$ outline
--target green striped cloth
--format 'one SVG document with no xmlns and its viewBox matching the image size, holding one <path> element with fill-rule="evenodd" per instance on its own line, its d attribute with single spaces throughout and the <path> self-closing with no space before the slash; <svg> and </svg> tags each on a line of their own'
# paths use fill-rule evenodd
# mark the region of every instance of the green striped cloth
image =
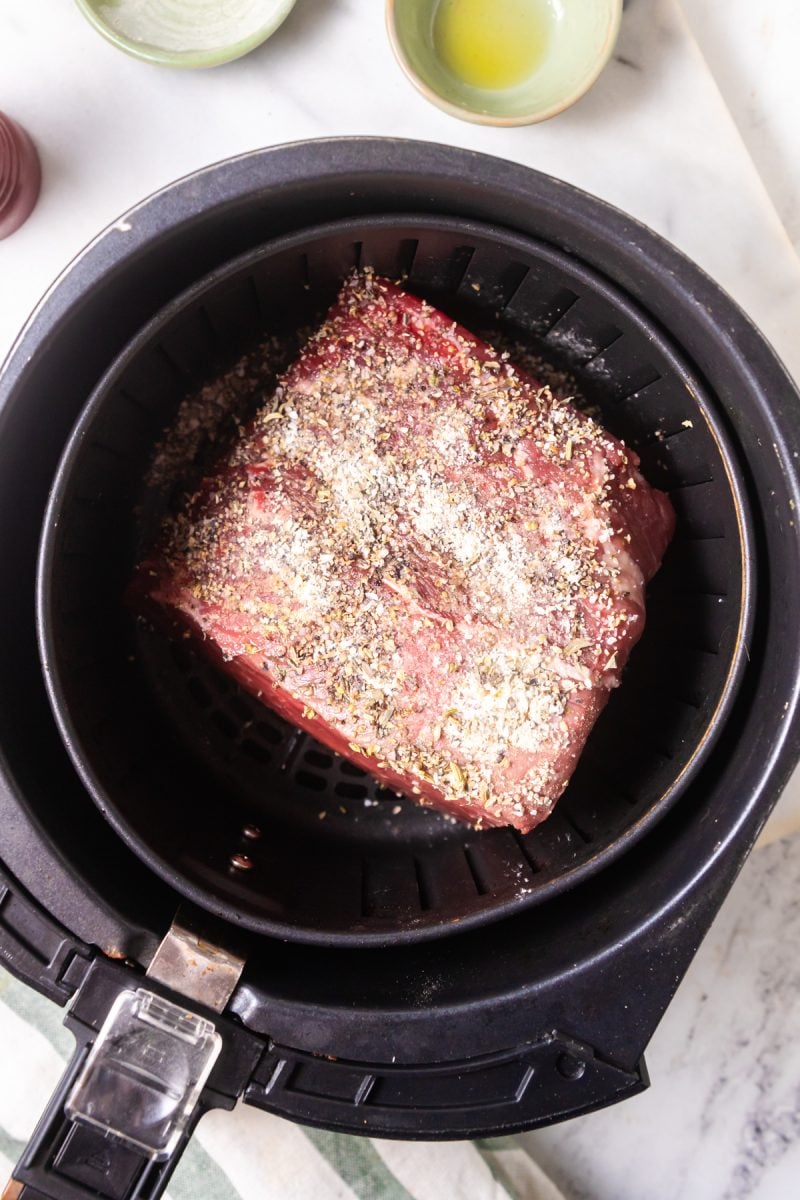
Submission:
<svg viewBox="0 0 800 1200">
<path fill-rule="evenodd" d="M 240 1104 L 233 1113 L 211 1113 L 203 1119 L 169 1186 L 170 1200 L 564 1200 L 561 1193 L 512 1137 L 481 1142 L 421 1143 L 359 1138 L 307 1129 Z M 0 969 L 0 1191 L 58 1080 L 72 1049 L 72 1038 L 62 1024 L 62 1011 Z"/>
</svg>

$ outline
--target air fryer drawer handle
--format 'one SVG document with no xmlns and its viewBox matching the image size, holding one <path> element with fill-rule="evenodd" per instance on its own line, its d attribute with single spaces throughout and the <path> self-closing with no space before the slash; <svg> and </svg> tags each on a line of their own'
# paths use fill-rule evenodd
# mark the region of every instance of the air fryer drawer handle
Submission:
<svg viewBox="0 0 800 1200">
<path fill-rule="evenodd" d="M 201 1093 L 221 1048 L 221 1039 L 212 1022 L 145 988 L 120 991 L 99 1032 L 75 1030 L 80 1042 L 3 1195 L 3 1200 L 152 1200 L 161 1197 L 199 1118 L 215 1103 Z"/>
<path fill-rule="evenodd" d="M 163 1195 L 175 1168 L 196 1124 L 206 1108 L 198 1106 L 168 1159 L 155 1162 L 98 1129 L 70 1120 L 64 1109 L 64 1101 L 86 1059 L 86 1047 L 78 1050 L 20 1160 L 1 1200 L 149 1200 L 155 1200 Z"/>
</svg>

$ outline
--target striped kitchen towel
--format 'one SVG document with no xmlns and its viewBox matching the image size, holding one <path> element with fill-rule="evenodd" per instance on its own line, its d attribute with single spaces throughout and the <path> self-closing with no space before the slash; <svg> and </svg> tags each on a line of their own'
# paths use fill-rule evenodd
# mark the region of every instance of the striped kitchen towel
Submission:
<svg viewBox="0 0 800 1200">
<path fill-rule="evenodd" d="M 426 1143 L 365 1139 L 307 1129 L 240 1104 L 233 1113 L 211 1113 L 203 1119 L 169 1186 L 170 1200 L 564 1200 L 560 1192 L 512 1137 L 476 1142 Z M 8 1178 L 72 1051 L 72 1038 L 62 1024 L 63 1011 L 0 969 L 0 1189 Z"/>
</svg>

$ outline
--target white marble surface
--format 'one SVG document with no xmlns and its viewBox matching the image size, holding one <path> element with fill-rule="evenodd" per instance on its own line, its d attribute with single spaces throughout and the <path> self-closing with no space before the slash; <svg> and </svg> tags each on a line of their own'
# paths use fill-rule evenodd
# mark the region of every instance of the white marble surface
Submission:
<svg viewBox="0 0 800 1200">
<path fill-rule="evenodd" d="M 768 0 L 764 4 L 746 0 L 681 0 L 682 7 L 720 90 L 796 250 L 800 253 L 800 90 L 797 79 L 797 59 L 800 48 L 800 7 L 795 0 Z"/>
<path fill-rule="evenodd" d="M 384 31 L 382 0 L 300 0 L 287 22 L 269 42 L 247 58 L 211 72 L 176 72 L 130 60 L 96 35 L 71 2 L 41 0 L 35 5 L 3 5 L 0 9 L 0 105 L 27 125 L 41 148 L 46 179 L 42 202 L 27 226 L 0 247 L 4 286 L 0 298 L 0 352 L 7 346 L 22 318 L 57 271 L 96 231 L 140 198 L 178 176 L 214 160 L 261 145 L 319 135 L 362 134 L 400 135 L 461 144 L 511 158 L 563 177 L 623 207 L 674 241 L 716 277 L 754 316 L 800 376 L 800 350 L 792 334 L 800 322 L 800 264 L 788 251 L 785 231 L 687 27 L 677 0 L 629 0 L 616 59 L 581 103 L 551 123 L 522 129 L 494 130 L 464 124 L 435 109 L 410 87 L 392 58 Z"/>
<path fill-rule="evenodd" d="M 572 111 L 545 125 L 517 130 L 493 130 L 462 124 L 431 107 L 408 85 L 391 57 L 383 31 L 383 0 L 300 0 L 290 19 L 269 43 L 245 59 L 210 73 L 177 73 L 127 59 L 98 37 L 68 0 L 40 0 L 35 4 L 0 4 L 0 106 L 25 124 L 41 149 L 45 178 L 41 203 L 25 228 L 0 245 L 0 359 L 45 286 L 98 230 L 148 193 L 206 163 L 263 145 L 316 136 L 347 134 L 397 135 L 460 144 L 509 158 L 560 176 L 617 204 L 662 233 L 699 262 L 750 312 L 800 379 L 800 261 L 791 244 L 800 231 L 796 53 L 799 13 L 795 0 L 629 0 L 616 57 L 593 90 Z M 798 1194 L 800 1038 L 797 962 L 800 949 L 800 837 L 756 853 L 655 1039 L 650 1061 L 655 1089 L 627 1105 L 532 1137 L 531 1144 L 573 1199 L 612 1200 L 783 1200 Z M 772 838 L 800 825 L 800 778 L 796 775 L 767 830 Z"/>
<path fill-rule="evenodd" d="M 800 834 L 762 849 L 751 856 L 683 982 L 646 1054 L 652 1082 L 650 1090 L 616 1107 L 523 1137 L 525 1144 L 569 1200 L 792 1200 L 800 1194 L 800 843 Z"/>
</svg>

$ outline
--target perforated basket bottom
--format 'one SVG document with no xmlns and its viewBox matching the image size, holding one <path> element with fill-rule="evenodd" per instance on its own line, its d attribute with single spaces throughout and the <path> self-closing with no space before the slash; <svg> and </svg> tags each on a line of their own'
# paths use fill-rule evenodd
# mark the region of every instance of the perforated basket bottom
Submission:
<svg viewBox="0 0 800 1200">
<path fill-rule="evenodd" d="M 711 399 L 661 331 L 610 284 L 554 248 L 472 224 L 432 217 L 382 217 L 341 223 L 275 242 L 245 257 L 190 291 L 147 326 L 97 391 L 70 443 L 53 498 L 64 507 L 49 573 L 54 682 L 69 747 L 86 783 L 122 834 L 171 883 L 201 904 L 262 932 L 322 942 L 387 942 L 434 936 L 544 900 L 608 864 L 655 823 L 693 778 L 723 720 L 737 682 L 747 613 L 747 522 L 736 489 L 736 467 Z M 618 689 L 593 732 L 572 782 L 550 819 L 527 836 L 505 829 L 478 832 L 388 792 L 358 769 L 287 725 L 190 650 L 132 623 L 120 600 L 140 545 L 141 483 L 153 445 L 187 391 L 215 374 L 264 331 L 305 323 L 326 309 L 346 272 L 359 264 L 399 278 L 477 331 L 490 325 L 570 370 L 609 428 L 639 449 L 647 479 L 670 493 L 679 518 L 676 539 L 648 594 L 648 628 Z"/>
</svg>

